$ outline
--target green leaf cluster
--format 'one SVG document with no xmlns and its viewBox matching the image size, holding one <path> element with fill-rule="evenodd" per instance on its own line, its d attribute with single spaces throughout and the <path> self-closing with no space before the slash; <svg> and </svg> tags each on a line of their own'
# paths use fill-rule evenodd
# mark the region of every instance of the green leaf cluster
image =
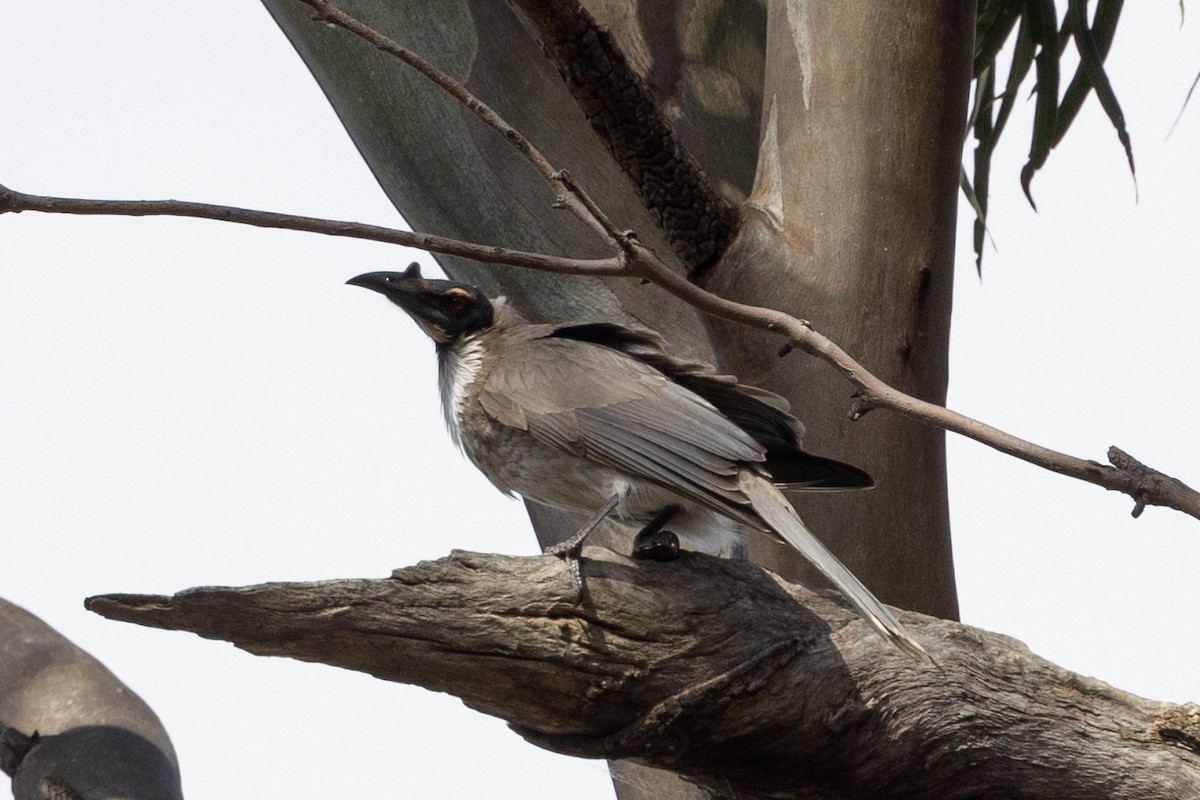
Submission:
<svg viewBox="0 0 1200 800">
<path fill-rule="evenodd" d="M 1030 188 L 1034 174 L 1044 165 L 1051 150 L 1060 143 L 1088 96 L 1094 92 L 1125 150 L 1131 172 L 1135 174 L 1132 148 L 1123 113 L 1104 66 L 1121 14 L 1124 0 L 1098 0 L 1093 4 L 1088 0 L 1068 0 L 1061 18 L 1053 0 L 979 0 L 974 67 L 975 93 L 967 127 L 977 141 L 970 178 L 964 169 L 961 185 L 975 210 L 974 245 L 978 266 L 981 270 L 992 155 L 1031 70 L 1035 79 L 1032 92 L 1036 99 L 1030 153 L 1019 177 L 1028 200 L 1036 209 Z M 1060 93 L 1063 54 L 1072 43 L 1081 60 L 1065 91 Z M 1006 45 L 1015 36 L 1010 60 L 1000 93 L 999 62 Z"/>
</svg>

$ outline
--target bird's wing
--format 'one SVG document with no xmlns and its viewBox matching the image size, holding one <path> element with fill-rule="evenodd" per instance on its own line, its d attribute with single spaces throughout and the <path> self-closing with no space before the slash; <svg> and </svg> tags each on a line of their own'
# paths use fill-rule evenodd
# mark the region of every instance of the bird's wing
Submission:
<svg viewBox="0 0 1200 800">
<path fill-rule="evenodd" d="M 802 449 L 804 426 L 791 414 L 788 401 L 780 395 L 741 383 L 734 376 L 719 374 L 710 364 L 678 358 L 669 352 L 666 341 L 654 331 L 607 322 L 554 326 L 546 335 L 596 344 L 619 351 L 653 368 L 705 400 L 736 425 L 754 438 L 766 451 L 765 466 L 776 484 L 792 489 L 814 489 L 867 488 L 874 485 L 870 475 L 854 466 L 808 453 Z"/>
<path fill-rule="evenodd" d="M 677 384 L 652 367 L 617 350 L 565 338 L 544 338 L 513 344 L 490 370 L 477 398 L 487 414 L 501 424 L 525 430 L 544 443 L 656 483 L 707 506 L 744 521 L 748 501 L 738 486 L 738 475 L 745 465 L 763 461 L 764 449 L 750 434 L 738 427 L 697 394 Z"/>
</svg>

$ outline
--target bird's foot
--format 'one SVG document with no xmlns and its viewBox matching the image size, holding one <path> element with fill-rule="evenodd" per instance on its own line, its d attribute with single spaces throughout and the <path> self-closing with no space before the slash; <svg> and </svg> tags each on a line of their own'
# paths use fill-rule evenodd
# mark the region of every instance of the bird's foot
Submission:
<svg viewBox="0 0 1200 800">
<path fill-rule="evenodd" d="M 682 509 L 676 505 L 669 505 L 664 508 L 636 535 L 633 545 L 632 557 L 641 560 L 672 561 L 679 557 L 679 539 L 673 532 L 664 530 L 664 526 Z"/>
<path fill-rule="evenodd" d="M 655 531 L 642 531 L 634 538 L 632 557 L 641 560 L 649 560 L 665 562 L 675 560 L 679 557 L 680 547 L 678 536 L 670 531 L 660 529 Z"/>
</svg>

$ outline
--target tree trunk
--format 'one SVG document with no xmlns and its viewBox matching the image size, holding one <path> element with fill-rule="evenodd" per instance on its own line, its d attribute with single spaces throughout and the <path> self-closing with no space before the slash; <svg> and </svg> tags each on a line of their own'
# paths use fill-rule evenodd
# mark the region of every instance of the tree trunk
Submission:
<svg viewBox="0 0 1200 800">
<path fill-rule="evenodd" d="M 744 208 L 739 237 L 703 282 L 710 291 L 748 304 L 778 308 L 808 320 L 888 383 L 927 401 L 945 403 L 957 188 L 972 55 L 973 4 L 954 1 L 882 4 L 863 0 L 833 4 L 774 0 L 768 6 L 767 63 L 762 142 L 755 191 Z M 825 365 L 800 354 L 778 359 L 779 340 L 739 326 L 715 322 L 717 350 L 743 380 L 787 395 L 808 429 L 807 444 L 815 451 L 860 465 L 874 476 L 878 488 L 868 493 L 792 496 L 799 510 L 850 568 L 886 602 L 946 618 L 958 618 L 950 543 L 943 433 L 885 413 L 851 422 L 848 384 Z"/>
</svg>

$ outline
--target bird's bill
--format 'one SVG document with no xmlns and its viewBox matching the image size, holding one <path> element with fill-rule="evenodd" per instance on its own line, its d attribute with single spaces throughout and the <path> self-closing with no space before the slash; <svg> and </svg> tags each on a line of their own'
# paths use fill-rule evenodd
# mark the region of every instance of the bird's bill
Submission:
<svg viewBox="0 0 1200 800">
<path fill-rule="evenodd" d="M 404 272 L 370 272 L 352 278 L 346 283 L 379 292 L 405 311 L 425 333 L 439 343 L 446 343 L 462 333 L 474 322 L 491 324 L 491 308 L 483 296 L 473 297 L 471 288 L 448 281 L 426 279 L 421 276 L 418 265 L 414 263 Z M 474 315 L 462 313 L 466 307 L 456 296 L 472 301 L 479 307 Z"/>
<path fill-rule="evenodd" d="M 362 274 L 348 280 L 347 284 L 366 288 L 384 295 L 393 303 L 401 308 L 419 323 L 432 323 L 438 312 L 431 303 L 432 295 L 436 294 L 436 289 L 432 282 L 422 277 L 415 263 L 402 273 L 382 271 Z"/>
<path fill-rule="evenodd" d="M 421 276 L 418 266 L 414 263 L 403 273 L 383 271 L 366 273 L 354 277 L 348 280 L 346 284 L 362 287 L 381 293 L 394 303 L 400 306 L 410 313 L 416 313 L 419 297 L 430 290 L 429 282 Z"/>
</svg>

